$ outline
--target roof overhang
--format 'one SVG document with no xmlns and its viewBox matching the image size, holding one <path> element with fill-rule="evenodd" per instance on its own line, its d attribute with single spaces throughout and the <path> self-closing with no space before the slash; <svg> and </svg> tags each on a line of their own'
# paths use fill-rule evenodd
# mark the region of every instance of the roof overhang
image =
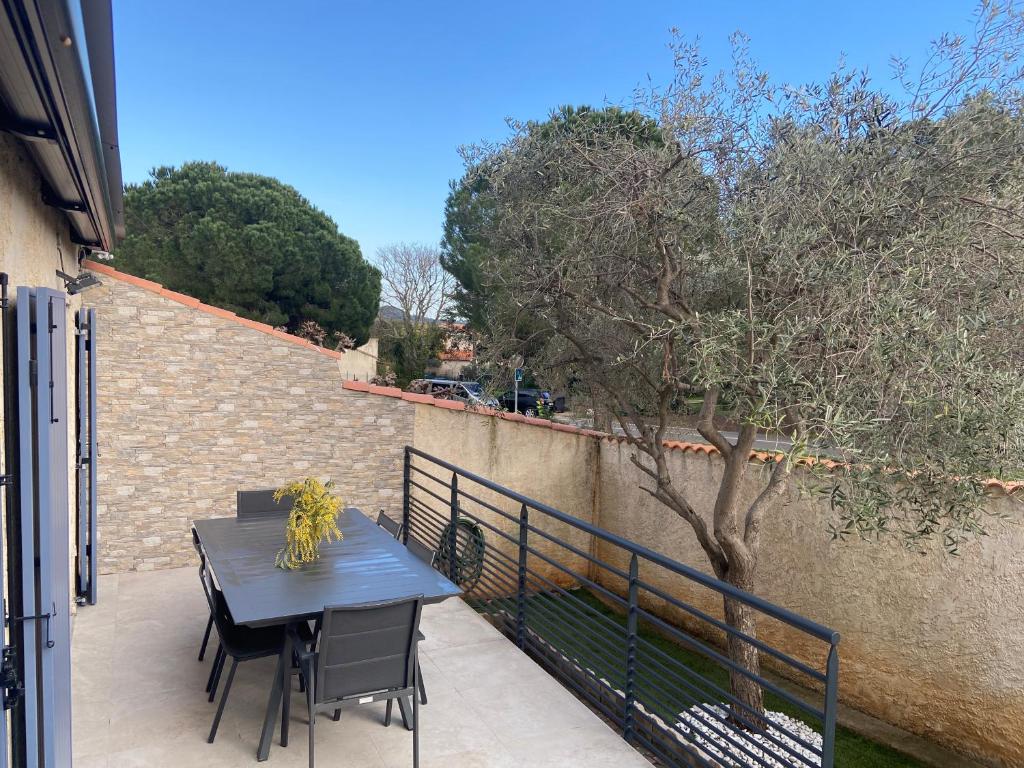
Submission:
<svg viewBox="0 0 1024 768">
<path fill-rule="evenodd" d="M 109 251 L 124 234 L 122 186 L 117 127 L 111 0 L 0 0 L 0 129 L 15 135 L 24 142 L 43 178 L 42 200 L 66 213 L 74 241 Z"/>
</svg>

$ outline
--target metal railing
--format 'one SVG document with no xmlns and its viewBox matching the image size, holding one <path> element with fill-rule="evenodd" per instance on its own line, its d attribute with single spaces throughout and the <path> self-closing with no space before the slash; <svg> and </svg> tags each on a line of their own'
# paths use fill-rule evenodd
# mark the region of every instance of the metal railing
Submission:
<svg viewBox="0 0 1024 768">
<path fill-rule="evenodd" d="M 838 671 L 838 633 L 645 547 L 411 447 L 405 447 L 402 533 L 438 550 L 437 567 L 462 586 L 469 601 L 633 743 L 667 766 L 833 767 Z M 736 630 L 720 618 L 725 598 L 747 606 L 758 618 L 757 636 Z M 730 677 L 759 685 L 766 700 L 764 715 L 732 692 Z M 758 650 L 761 670 L 754 672 L 729 657 L 729 640 Z"/>
</svg>

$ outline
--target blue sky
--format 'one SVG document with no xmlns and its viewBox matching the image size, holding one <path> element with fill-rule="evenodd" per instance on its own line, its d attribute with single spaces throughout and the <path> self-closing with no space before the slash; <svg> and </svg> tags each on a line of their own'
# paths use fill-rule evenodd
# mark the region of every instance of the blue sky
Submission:
<svg viewBox="0 0 1024 768">
<path fill-rule="evenodd" d="M 440 239 L 449 180 L 462 174 L 459 145 L 507 135 L 505 117 L 541 119 L 558 104 L 628 103 L 637 84 L 667 81 L 671 71 L 670 28 L 677 27 L 686 37 L 699 36 L 712 66 L 728 66 L 728 36 L 737 29 L 749 34 L 754 57 L 780 81 L 803 82 L 824 77 L 844 53 L 850 64 L 867 67 L 876 77 L 888 79 L 890 54 L 920 58 L 928 43 L 944 31 L 967 32 L 974 7 L 971 2 L 902 0 L 846 2 L 682 2 L 557 2 L 342 2 L 187 0 L 160 3 L 137 0 L 113 0 L 122 163 L 126 182 L 143 181 L 152 167 L 213 159 L 233 170 L 270 174 L 293 186 L 335 220 L 343 233 L 357 239 L 370 259 L 380 245 L 402 240 L 435 243 Z"/>
</svg>

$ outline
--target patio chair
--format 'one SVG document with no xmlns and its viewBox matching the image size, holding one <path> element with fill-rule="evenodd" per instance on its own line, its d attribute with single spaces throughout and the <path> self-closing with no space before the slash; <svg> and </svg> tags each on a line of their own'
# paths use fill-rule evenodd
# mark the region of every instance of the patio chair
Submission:
<svg viewBox="0 0 1024 768">
<path fill-rule="evenodd" d="M 193 526 L 192 533 L 193 545 L 199 556 L 200 560 L 200 568 L 199 573 L 203 588 L 207 595 L 208 603 L 209 597 L 206 570 L 206 558 L 196 529 Z M 207 646 L 214 622 L 214 616 L 211 609 L 203 638 L 198 657 L 198 661 L 203 662 Z"/>
<path fill-rule="evenodd" d="M 436 551 L 428 547 L 416 539 L 409 538 L 406 546 L 409 552 L 422 561 L 433 567 L 437 555 Z M 417 668 L 417 678 L 420 700 L 423 705 L 427 705 L 428 701 L 422 674 Z M 417 642 L 425 641 L 425 635 L 419 630 L 417 630 Z"/>
<path fill-rule="evenodd" d="M 254 515 L 273 513 L 285 515 L 289 514 L 292 508 L 292 501 L 290 497 L 285 497 L 278 501 L 273 500 L 275 489 L 253 490 L 246 491 L 238 490 L 236 496 L 236 513 L 238 518 Z"/>
<path fill-rule="evenodd" d="M 418 672 L 416 660 L 418 627 L 422 608 L 422 596 L 359 606 L 325 606 L 318 650 L 299 652 L 300 668 L 307 680 L 306 698 L 309 715 L 309 767 L 314 768 L 314 740 L 316 713 L 334 711 L 334 720 L 339 720 L 341 707 L 387 700 L 385 726 L 390 725 L 392 702 L 398 698 L 404 720 L 407 715 L 402 700 L 412 696 L 413 767 L 419 766 L 419 740 L 418 701 L 415 695 Z"/>
<path fill-rule="evenodd" d="M 250 628 L 237 625 L 233 621 L 222 593 L 214 588 L 210 592 L 211 606 L 219 638 L 219 645 L 208 685 L 210 702 L 214 700 L 221 675 L 227 658 L 231 657 L 232 662 L 208 738 L 208 743 L 214 742 L 238 663 L 281 654 L 287 626 L 280 625 L 258 628 Z M 308 626 L 301 623 L 295 635 L 298 639 L 297 649 L 305 649 L 311 638 Z"/>
<path fill-rule="evenodd" d="M 402 531 L 402 524 L 396 521 L 385 513 L 383 509 L 380 509 L 376 522 L 378 526 L 383 528 L 392 535 L 395 539 L 399 539 Z"/>
<path fill-rule="evenodd" d="M 436 551 L 430 548 L 416 539 L 410 537 L 406 545 L 409 552 L 422 561 L 433 567 L 437 555 Z"/>
</svg>

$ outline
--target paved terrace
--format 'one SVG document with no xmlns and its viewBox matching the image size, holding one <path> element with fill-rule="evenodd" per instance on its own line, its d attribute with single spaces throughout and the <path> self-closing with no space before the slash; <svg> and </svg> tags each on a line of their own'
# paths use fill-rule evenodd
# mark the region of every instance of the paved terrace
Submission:
<svg viewBox="0 0 1024 768">
<path fill-rule="evenodd" d="M 80 609 L 73 626 L 74 759 L 76 768 L 133 768 L 137 766 L 201 766 L 213 768 L 257 765 L 255 753 L 276 659 L 240 663 L 215 743 L 206 743 L 215 705 L 207 702 L 204 688 L 215 649 L 214 641 L 203 663 L 196 660 L 208 613 L 195 567 L 101 577 L 98 605 Z M 556 768 L 651 768 L 647 762 L 579 701 L 459 599 L 425 608 L 421 626 L 428 639 L 421 647 L 421 661 L 430 703 L 421 709 L 421 765 L 425 768 Z M 396 711 L 392 727 L 383 728 L 384 703 L 346 709 L 337 724 L 324 714 L 316 732 L 317 765 L 334 768 L 390 768 L 412 765 L 412 740 Z M 289 747 L 281 748 L 276 736 L 266 767 L 307 766 L 305 698 L 293 684 Z"/>
</svg>

